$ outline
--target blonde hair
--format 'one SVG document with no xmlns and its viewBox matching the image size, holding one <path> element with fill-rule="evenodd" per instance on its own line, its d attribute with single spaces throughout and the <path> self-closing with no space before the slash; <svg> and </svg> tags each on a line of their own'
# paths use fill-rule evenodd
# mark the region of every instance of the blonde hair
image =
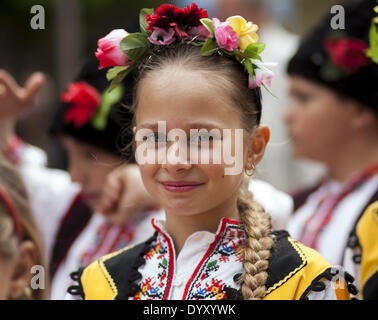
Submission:
<svg viewBox="0 0 378 320">
<path fill-rule="evenodd" d="M 32 241 L 36 249 L 36 263 L 43 266 L 46 271 L 45 274 L 48 274 L 46 266 L 43 256 L 43 248 L 41 243 L 40 234 L 34 221 L 28 198 L 26 189 L 20 176 L 16 168 L 11 165 L 4 157 L 0 156 L 0 184 L 4 187 L 14 204 L 21 224 L 22 234 L 22 239 L 18 239 L 15 230 L 14 222 L 10 215 L 9 210 L 0 197 L 0 252 L 1 258 L 10 259 L 17 259 L 19 252 L 19 241 L 24 241 L 28 240 Z M 39 300 L 47 298 L 47 290 L 32 290 L 29 288 L 31 291 L 30 297 L 26 295 L 18 299 L 28 299 Z M 47 284 L 47 278 L 45 282 Z"/>
<path fill-rule="evenodd" d="M 251 134 L 260 123 L 261 115 L 261 108 L 260 93 L 257 89 L 252 90 L 248 88 L 248 74 L 239 63 L 225 55 L 215 54 L 208 57 L 201 56 L 199 47 L 191 45 L 180 45 L 175 48 L 164 48 L 160 51 L 151 55 L 146 63 L 141 66 L 141 71 L 137 80 L 135 88 L 133 109 L 134 113 L 134 125 L 135 123 L 135 112 L 138 102 L 138 90 L 142 81 L 149 76 L 157 76 L 165 68 L 174 66 L 197 72 L 209 82 L 219 88 L 230 97 L 232 105 L 239 109 L 244 129 Z M 240 219 L 246 234 L 244 254 L 244 273 L 240 279 L 243 297 L 247 300 L 253 300 L 262 299 L 266 290 L 265 286 L 268 276 L 267 270 L 269 265 L 270 251 L 273 245 L 273 241 L 270 237 L 271 227 L 270 217 L 265 211 L 263 207 L 253 200 L 253 195 L 248 189 L 248 179 L 246 175 L 242 181 L 237 202 Z"/>
</svg>

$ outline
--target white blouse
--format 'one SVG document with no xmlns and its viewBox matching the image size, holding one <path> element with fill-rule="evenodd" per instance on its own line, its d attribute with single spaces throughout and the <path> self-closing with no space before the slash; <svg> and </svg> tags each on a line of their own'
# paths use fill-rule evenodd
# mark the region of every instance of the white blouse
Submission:
<svg viewBox="0 0 378 320">
<path fill-rule="evenodd" d="M 238 221 L 224 218 L 220 222 L 217 232 L 213 233 L 206 231 L 198 231 L 192 234 L 187 238 L 183 247 L 177 257 L 172 239 L 166 230 L 162 220 L 153 220 L 153 226 L 158 233 L 156 240 L 152 245 L 152 249 L 145 254 L 145 263 L 138 270 L 142 276 L 138 283 L 140 291 L 128 299 L 135 300 L 159 300 L 163 299 L 180 300 L 187 300 L 206 299 L 215 300 L 227 298 L 226 289 L 231 288 L 239 291 L 240 287 L 234 279 L 235 274 L 243 273 L 243 245 L 245 234 Z M 312 292 L 307 296 L 311 300 L 337 300 L 333 281 L 326 280 L 324 291 Z"/>
</svg>

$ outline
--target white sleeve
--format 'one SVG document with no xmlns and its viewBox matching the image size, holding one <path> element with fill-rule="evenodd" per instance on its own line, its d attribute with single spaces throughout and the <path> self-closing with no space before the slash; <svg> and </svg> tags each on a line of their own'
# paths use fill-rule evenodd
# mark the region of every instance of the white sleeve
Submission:
<svg viewBox="0 0 378 320">
<path fill-rule="evenodd" d="M 255 200 L 263 206 L 267 213 L 269 213 L 272 218 L 272 225 L 274 230 L 286 229 L 288 221 L 293 211 L 293 201 L 292 197 L 288 194 L 284 192 L 277 189 L 268 183 L 257 179 L 251 179 L 249 185 L 249 189 L 253 194 Z"/>
<path fill-rule="evenodd" d="M 325 282 L 324 280 L 325 288 L 325 289 L 321 291 L 311 291 L 307 296 L 309 300 L 338 300 L 335 289 L 335 283 L 332 281 L 326 280 Z"/>
<path fill-rule="evenodd" d="M 22 154 L 22 160 L 18 167 L 20 173 L 27 190 L 33 213 L 37 226 L 42 234 L 43 242 L 46 254 L 46 261 L 49 261 L 50 255 L 57 231 L 61 220 L 72 204 L 75 197 L 80 191 L 81 187 L 71 181 L 69 174 L 65 171 L 55 169 L 51 169 L 44 166 L 43 151 L 33 147 L 26 147 Z"/>
</svg>

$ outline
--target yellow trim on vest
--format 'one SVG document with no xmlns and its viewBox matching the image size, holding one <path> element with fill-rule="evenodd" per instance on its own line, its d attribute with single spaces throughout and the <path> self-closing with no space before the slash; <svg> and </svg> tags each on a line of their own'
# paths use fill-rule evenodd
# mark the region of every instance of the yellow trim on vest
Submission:
<svg viewBox="0 0 378 320">
<path fill-rule="evenodd" d="M 303 294 L 306 290 L 311 284 L 314 279 L 326 270 L 332 266 L 327 260 L 314 250 L 296 241 L 291 239 L 290 243 L 291 242 L 293 246 L 297 251 L 302 253 L 305 260 L 307 264 L 284 283 L 284 284 L 272 291 L 263 298 L 265 300 L 296 300 L 300 299 Z"/>
<path fill-rule="evenodd" d="M 307 262 L 306 257 L 300 247 L 298 246 L 296 241 L 290 237 L 288 237 L 288 241 L 290 242 L 293 247 L 297 252 L 302 260 L 302 262 L 300 266 L 299 266 L 288 274 L 286 277 L 277 283 L 275 284 L 267 290 L 264 296 L 268 295 L 270 293 L 278 287 L 279 287 L 289 279 L 299 270 L 303 268 L 306 263 Z"/>
<path fill-rule="evenodd" d="M 129 246 L 114 252 L 106 255 L 90 264 L 89 266 L 84 269 L 81 279 L 83 289 L 85 296 L 85 300 L 114 300 L 118 293 L 118 289 L 115 285 L 114 281 L 105 267 L 104 262 L 113 257 L 133 247 L 134 246 Z"/>
<path fill-rule="evenodd" d="M 361 257 L 361 286 L 360 291 L 363 295 L 363 288 L 366 283 L 374 274 L 378 272 L 378 243 L 377 239 L 378 229 L 378 200 L 369 206 L 359 221 L 356 228 L 356 233 L 360 243 L 361 247 L 362 256 Z"/>
</svg>

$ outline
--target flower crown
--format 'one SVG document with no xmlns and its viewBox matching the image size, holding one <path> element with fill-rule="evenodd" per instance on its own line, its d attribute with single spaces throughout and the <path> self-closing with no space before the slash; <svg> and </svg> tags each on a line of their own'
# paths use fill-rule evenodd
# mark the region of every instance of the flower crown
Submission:
<svg viewBox="0 0 378 320">
<path fill-rule="evenodd" d="M 258 42 L 257 25 L 246 21 L 242 16 L 232 16 L 222 23 L 218 18 L 209 19 L 207 11 L 193 4 L 182 9 L 170 4 L 163 4 L 155 10 L 143 8 L 140 12 L 139 18 L 140 26 L 140 32 L 130 34 L 122 29 L 116 29 L 103 38 L 98 40 L 98 48 L 95 54 L 100 62 L 99 69 L 113 67 L 107 71 L 107 79 L 111 81 L 110 90 L 119 84 L 133 68 L 137 67 L 141 64 L 153 53 L 157 51 L 163 46 L 173 46 L 178 43 L 187 43 L 201 47 L 201 56 L 209 56 L 217 53 L 231 56 L 244 66 L 249 76 L 248 87 L 252 89 L 263 86 L 269 91 L 266 86 L 270 86 L 274 73 L 266 67 L 277 65 L 273 63 L 264 63 L 260 55 L 265 48 L 265 43 Z"/>
</svg>

